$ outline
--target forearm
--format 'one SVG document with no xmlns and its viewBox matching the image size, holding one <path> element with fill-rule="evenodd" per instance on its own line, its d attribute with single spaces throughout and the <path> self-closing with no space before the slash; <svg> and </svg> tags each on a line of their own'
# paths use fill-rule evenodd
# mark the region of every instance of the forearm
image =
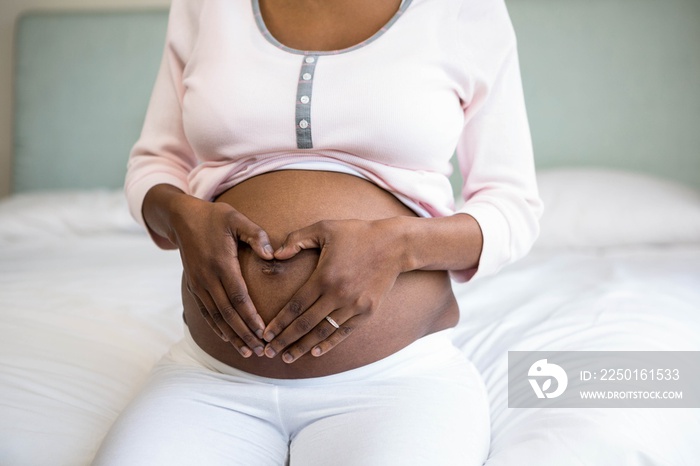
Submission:
<svg viewBox="0 0 700 466">
<path fill-rule="evenodd" d="M 465 214 L 456 214 L 451 216 L 438 218 L 424 218 L 400 217 L 389 219 L 386 226 L 394 232 L 394 238 L 391 242 L 397 249 L 402 271 L 419 270 L 462 270 L 476 268 L 479 263 L 483 241 L 482 233 L 478 223 L 472 216 Z"/>
</svg>

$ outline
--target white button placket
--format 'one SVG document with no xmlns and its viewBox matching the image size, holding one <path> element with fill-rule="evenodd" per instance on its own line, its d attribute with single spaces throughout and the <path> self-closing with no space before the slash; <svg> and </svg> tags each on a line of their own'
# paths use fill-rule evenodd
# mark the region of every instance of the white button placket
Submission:
<svg viewBox="0 0 700 466">
<path fill-rule="evenodd" d="M 300 149 L 308 149 L 313 147 L 311 132 L 311 118 L 310 111 L 313 83 L 316 64 L 318 60 L 318 56 L 314 55 L 304 55 L 300 72 L 300 77 L 297 89 L 295 118 L 297 147 Z"/>
</svg>

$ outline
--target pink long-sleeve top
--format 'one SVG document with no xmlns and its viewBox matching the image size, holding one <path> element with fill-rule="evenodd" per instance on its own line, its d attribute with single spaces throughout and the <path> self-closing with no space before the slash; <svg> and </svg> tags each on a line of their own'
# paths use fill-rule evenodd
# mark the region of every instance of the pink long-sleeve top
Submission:
<svg viewBox="0 0 700 466">
<path fill-rule="evenodd" d="M 143 224 L 142 203 L 149 188 L 162 183 L 173 185 L 194 196 L 209 200 L 240 182 L 262 173 L 288 168 L 339 170 L 367 178 L 425 216 L 446 216 L 461 212 L 474 216 L 483 232 L 483 246 L 478 269 L 451 272 L 458 282 L 493 273 L 527 253 L 536 237 L 542 208 L 536 185 L 531 141 L 525 110 L 514 32 L 503 0 L 405 0 L 393 18 L 371 38 L 350 48 L 329 52 L 295 50 L 280 43 L 267 31 L 257 0 L 172 0 L 165 49 L 141 135 L 130 155 L 125 187 L 132 215 Z M 450 160 L 455 150 L 463 177 L 462 206 L 456 210 L 449 178 L 452 171 Z M 156 243 L 163 247 L 166 241 L 151 232 Z"/>
</svg>

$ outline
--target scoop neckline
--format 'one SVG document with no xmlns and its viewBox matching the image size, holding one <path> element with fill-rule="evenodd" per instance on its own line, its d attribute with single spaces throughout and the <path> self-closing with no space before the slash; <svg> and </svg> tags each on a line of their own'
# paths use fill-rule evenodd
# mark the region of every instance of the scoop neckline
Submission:
<svg viewBox="0 0 700 466">
<path fill-rule="evenodd" d="M 378 30 L 371 36 L 363 41 L 354 45 L 342 49 L 332 50 L 302 50 L 287 46 L 278 41 L 271 33 L 268 29 L 264 21 L 260 8 L 259 0 L 251 0 L 253 13 L 258 31 L 267 41 L 277 48 L 289 53 L 301 55 L 335 55 L 347 53 L 364 47 L 378 39 L 387 32 L 402 15 L 414 0 L 403 0 L 398 9 L 385 25 Z"/>
</svg>

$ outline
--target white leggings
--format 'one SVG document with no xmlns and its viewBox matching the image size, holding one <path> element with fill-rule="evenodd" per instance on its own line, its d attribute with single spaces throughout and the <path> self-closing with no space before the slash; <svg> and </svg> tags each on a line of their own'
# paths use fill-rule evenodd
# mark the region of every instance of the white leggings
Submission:
<svg viewBox="0 0 700 466">
<path fill-rule="evenodd" d="M 180 465 L 303 466 L 482 465 L 488 454 L 490 438 L 489 408 L 485 388 L 477 370 L 451 342 L 449 331 L 443 331 L 423 338 L 385 359 L 350 371 L 324 377 L 288 380 L 255 376 L 228 366 L 211 357 L 195 344 L 188 332 L 156 366 L 142 391 L 122 413 L 105 439 L 93 465 L 97 466 Z"/>
</svg>

